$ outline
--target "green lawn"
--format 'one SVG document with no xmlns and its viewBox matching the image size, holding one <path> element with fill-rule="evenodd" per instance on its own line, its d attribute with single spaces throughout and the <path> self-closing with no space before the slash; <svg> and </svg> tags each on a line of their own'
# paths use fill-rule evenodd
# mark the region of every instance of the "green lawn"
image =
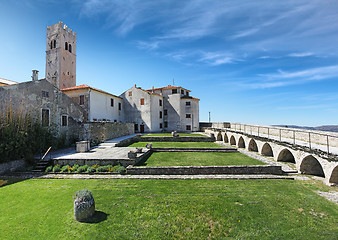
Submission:
<svg viewBox="0 0 338 240">
<path fill-rule="evenodd" d="M 207 152 L 156 152 L 151 155 L 143 165 L 148 167 L 157 166 L 216 166 L 239 165 L 265 165 L 265 163 L 255 159 L 249 157 L 241 153 L 229 153 Z"/>
<path fill-rule="evenodd" d="M 171 148 L 175 147 L 180 148 L 224 148 L 224 146 L 222 146 L 213 142 L 152 142 L 153 145 L 151 146 L 154 148 Z M 145 147 L 148 142 L 137 142 L 127 146 L 130 147 Z"/>
<path fill-rule="evenodd" d="M 156 133 L 152 134 L 142 135 L 142 137 L 172 137 L 171 133 Z M 180 137 L 209 137 L 207 136 L 202 134 L 192 133 L 178 133 Z"/>
<path fill-rule="evenodd" d="M 0 187 L 0 239 L 182 239 L 222 239 L 228 237 L 232 239 L 336 239 L 338 233 L 337 228 L 338 211 L 337 206 L 313 192 L 313 187 L 307 185 L 302 181 L 280 180 L 137 180 L 133 179 L 107 180 L 75 180 L 65 179 L 53 180 L 31 179 Z M 85 188 L 90 189 L 95 199 L 97 213 L 90 223 L 80 223 L 75 221 L 73 217 L 73 200 L 72 195 L 78 190 Z"/>
</svg>

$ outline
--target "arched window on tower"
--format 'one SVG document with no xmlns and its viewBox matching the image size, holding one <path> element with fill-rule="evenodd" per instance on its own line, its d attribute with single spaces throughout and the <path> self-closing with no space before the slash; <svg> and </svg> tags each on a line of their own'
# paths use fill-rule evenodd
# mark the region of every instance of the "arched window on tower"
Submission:
<svg viewBox="0 0 338 240">
<path fill-rule="evenodd" d="M 68 49 L 71 54 L 72 50 L 72 45 L 70 44 L 69 43 L 68 48 Z"/>
<path fill-rule="evenodd" d="M 50 44 L 50 47 L 51 49 L 56 48 L 56 40 L 52 40 Z"/>
<path fill-rule="evenodd" d="M 68 50 L 68 44 L 69 43 L 65 42 L 65 50 Z"/>
</svg>

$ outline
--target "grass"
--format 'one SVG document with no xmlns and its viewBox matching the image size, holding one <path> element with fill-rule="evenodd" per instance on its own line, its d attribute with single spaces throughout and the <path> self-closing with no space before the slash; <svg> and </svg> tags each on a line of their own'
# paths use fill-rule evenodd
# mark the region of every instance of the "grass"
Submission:
<svg viewBox="0 0 338 240">
<path fill-rule="evenodd" d="M 171 133 L 154 133 L 156 134 L 152 134 L 142 135 L 142 137 L 172 137 Z M 179 135 L 179 137 L 209 137 L 207 136 L 202 134 L 194 133 L 178 133 Z"/>
<path fill-rule="evenodd" d="M 175 147 L 180 148 L 224 148 L 224 146 L 218 144 L 213 142 L 152 142 L 152 147 L 155 148 L 171 148 Z M 149 142 L 137 142 L 127 146 L 130 147 L 145 147 L 147 143 L 151 143 Z"/>
<path fill-rule="evenodd" d="M 148 158 L 144 165 L 148 167 L 157 166 L 217 166 L 240 165 L 265 165 L 265 163 L 255 159 L 249 157 L 241 153 L 229 153 L 207 152 L 155 152 Z"/>
<path fill-rule="evenodd" d="M 313 186 L 308 186 L 302 181 L 280 180 L 154 180 L 116 179 L 104 180 L 94 179 L 90 180 L 58 179 L 51 180 L 43 179 L 32 179 L 0 187 L 0 239 L 222 239 L 227 237 L 234 239 L 335 239 L 338 233 L 337 228 L 337 221 L 338 217 L 337 206 L 313 192 Z M 73 200 L 72 196 L 77 190 L 85 188 L 91 190 L 95 200 L 97 213 L 90 223 L 80 223 L 75 221 L 73 215 Z"/>
</svg>

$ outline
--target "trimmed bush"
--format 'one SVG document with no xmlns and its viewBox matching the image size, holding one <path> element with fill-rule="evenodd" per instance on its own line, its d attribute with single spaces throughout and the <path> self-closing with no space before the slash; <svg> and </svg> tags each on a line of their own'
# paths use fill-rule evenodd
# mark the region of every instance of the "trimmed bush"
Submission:
<svg viewBox="0 0 338 240">
<path fill-rule="evenodd" d="M 51 172 L 53 170 L 53 166 L 48 166 L 45 170 L 45 172 Z"/>
<path fill-rule="evenodd" d="M 88 173 L 92 173 L 96 172 L 96 168 L 92 167 L 88 167 L 87 171 Z"/>
<path fill-rule="evenodd" d="M 120 173 L 126 173 L 126 168 L 124 166 L 118 165 L 116 166 L 115 167 L 115 172 Z"/>
<path fill-rule="evenodd" d="M 81 173 L 86 172 L 89 166 L 87 165 L 83 165 L 85 166 L 79 166 L 76 171 L 76 172 Z"/>
<path fill-rule="evenodd" d="M 58 164 L 54 166 L 52 170 L 54 173 L 62 171 L 61 170 L 60 164 L 59 166 Z"/>
</svg>

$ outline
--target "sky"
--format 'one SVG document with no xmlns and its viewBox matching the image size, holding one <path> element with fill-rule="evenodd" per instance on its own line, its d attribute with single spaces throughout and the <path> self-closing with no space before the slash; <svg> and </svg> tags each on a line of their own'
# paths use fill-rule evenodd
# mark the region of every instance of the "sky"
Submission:
<svg viewBox="0 0 338 240">
<path fill-rule="evenodd" d="M 332 0 L 201 0 L 67 0 L 0 0 L 0 78 L 21 82 L 31 80 L 31 70 L 35 69 L 39 70 L 39 78 L 45 77 L 46 28 L 61 21 L 77 33 L 77 85 L 85 84 L 119 95 L 134 85 L 147 89 L 172 85 L 180 86 L 191 90 L 191 95 L 200 99 L 200 121 L 209 121 L 209 111 L 212 122 L 231 122 L 251 124 L 316 126 L 338 124 L 338 0 Z"/>
</svg>

